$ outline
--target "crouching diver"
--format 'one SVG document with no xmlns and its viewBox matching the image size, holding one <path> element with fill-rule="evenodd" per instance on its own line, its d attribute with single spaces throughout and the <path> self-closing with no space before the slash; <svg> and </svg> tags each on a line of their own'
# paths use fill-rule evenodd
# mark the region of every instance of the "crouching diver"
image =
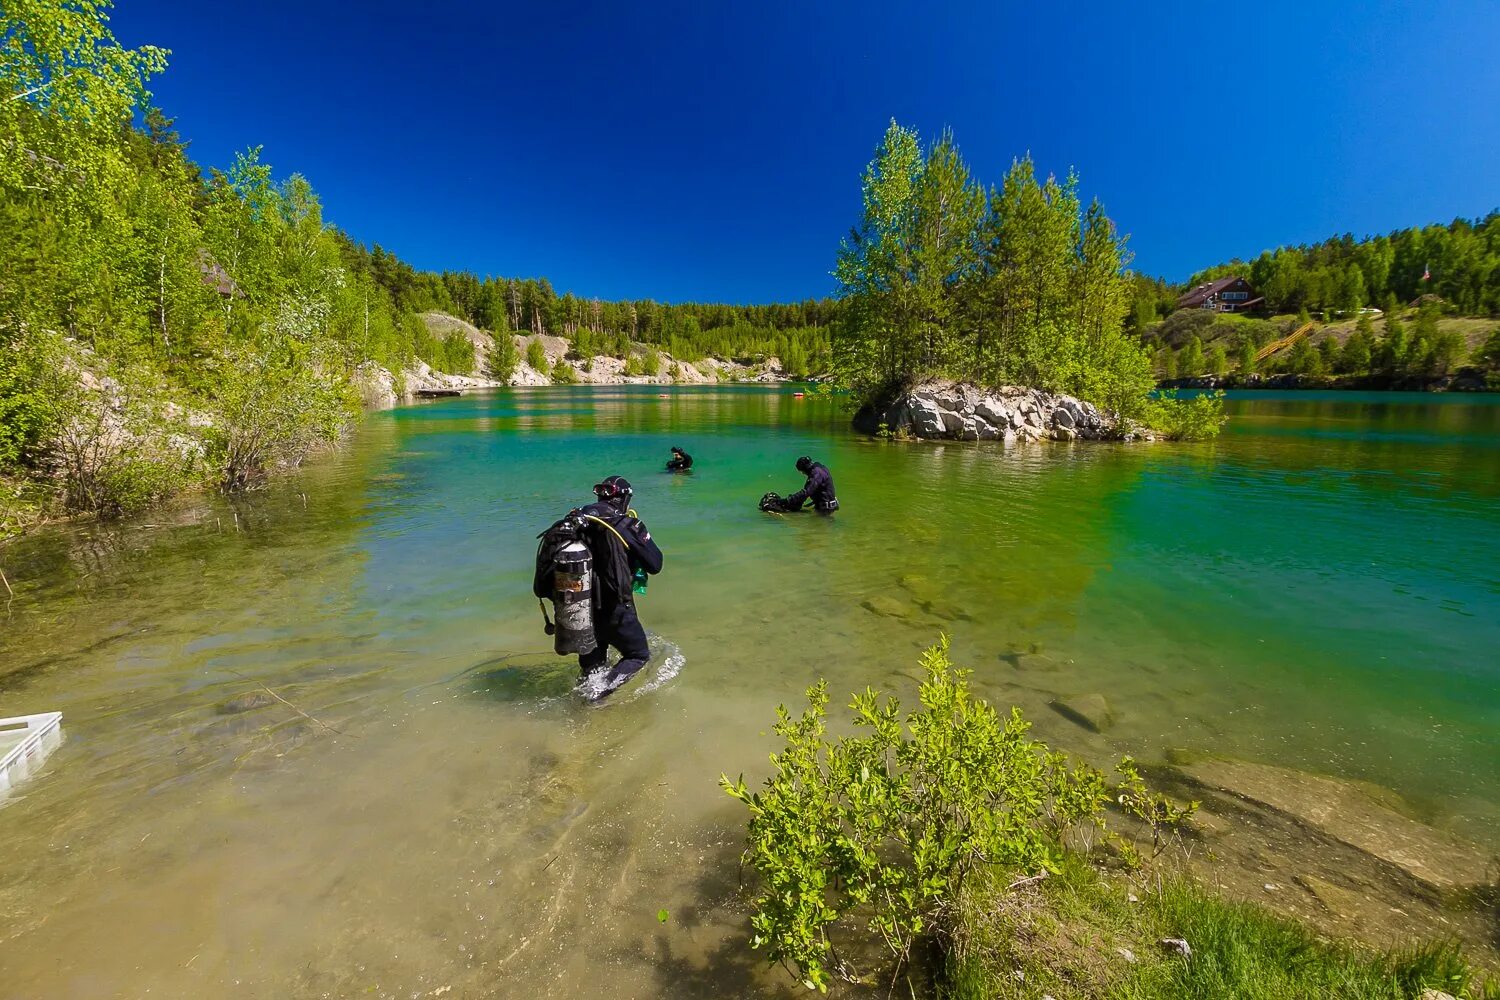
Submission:
<svg viewBox="0 0 1500 1000">
<path fill-rule="evenodd" d="M 692 457 L 681 448 L 675 446 L 671 448 L 672 457 L 666 462 L 666 470 L 670 472 L 684 472 L 691 469 L 693 462 Z"/>
<path fill-rule="evenodd" d="M 828 469 L 821 463 L 815 462 L 807 456 L 797 458 L 795 468 L 807 478 L 803 488 L 787 497 L 783 501 L 786 511 L 800 511 L 810 498 L 817 512 L 828 515 L 839 509 L 839 503 L 836 497 L 832 478 Z"/>
<path fill-rule="evenodd" d="M 552 598 L 557 615 L 555 651 L 578 654 L 582 682 L 605 665 L 609 646 L 621 654 L 615 665 L 604 674 L 591 696 L 597 701 L 620 687 L 645 666 L 650 655 L 645 632 L 636 614 L 634 594 L 645 592 L 646 576 L 661 572 L 663 555 L 645 525 L 628 506 L 634 491 L 625 478 L 612 475 L 594 487 L 596 502 L 575 510 L 544 533 L 537 555 L 533 592 L 539 599 Z"/>
</svg>

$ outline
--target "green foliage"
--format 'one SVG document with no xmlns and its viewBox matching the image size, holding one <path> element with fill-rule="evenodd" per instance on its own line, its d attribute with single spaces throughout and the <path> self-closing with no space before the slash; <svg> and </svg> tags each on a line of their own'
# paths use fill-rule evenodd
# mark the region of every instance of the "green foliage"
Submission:
<svg viewBox="0 0 1500 1000">
<path fill-rule="evenodd" d="M 1128 881 L 1108 874 L 1074 856 L 1057 875 L 1022 893 L 1009 891 L 1003 875 L 973 880 L 958 901 L 956 944 L 946 953 L 940 995 L 948 1000 L 1032 1000 L 1041 995 L 1119 1000 L 1285 1000 L 1289 998 L 1337 998 L 1341 1000 L 1413 1000 L 1429 988 L 1471 1000 L 1500 998 L 1500 982 L 1485 977 L 1453 944 L 1437 943 L 1379 953 L 1351 943 L 1328 940 L 1311 927 L 1252 904 L 1232 902 L 1187 876 L 1159 871 L 1150 879 Z M 1157 946 L 1168 937 L 1188 941 L 1193 955 L 1186 960 Z M 1135 962 L 1114 960 L 1118 947 L 1133 951 Z"/>
<path fill-rule="evenodd" d="M 8 338 L 0 337 L 0 472 L 36 457 L 39 449 L 59 419 L 58 400 L 62 387 L 61 368 L 62 348 L 58 338 L 37 332 L 17 331 Z"/>
<path fill-rule="evenodd" d="M 640 362 L 640 370 L 643 375 L 654 377 L 659 376 L 661 369 L 661 354 L 654 348 L 648 348 Z"/>
<path fill-rule="evenodd" d="M 528 344 L 525 357 L 527 365 L 539 373 L 545 373 L 550 369 L 545 349 L 539 338 L 533 338 Z"/>
<path fill-rule="evenodd" d="M 551 371 L 551 379 L 558 384 L 576 384 L 579 380 L 578 373 L 565 358 L 559 358 Z"/>
<path fill-rule="evenodd" d="M 495 335 L 494 345 L 489 354 L 487 362 L 487 372 L 490 378 L 502 382 L 509 382 L 519 365 L 520 357 L 513 335 L 507 332 L 500 332 Z"/>
<path fill-rule="evenodd" d="M 1222 378 L 1228 374 L 1229 366 L 1227 349 L 1223 343 L 1214 344 L 1209 361 L 1209 372 L 1215 376 Z"/>
<path fill-rule="evenodd" d="M 1126 415 L 1138 413 L 1153 382 L 1149 362 L 1138 341 L 1122 332 L 1133 291 L 1122 271 L 1127 259 L 1123 244 L 1098 202 L 1082 207 L 1077 178 L 1037 180 L 1030 158 L 1014 162 L 1000 189 L 986 193 L 960 158 L 950 134 L 923 152 L 917 134 L 892 122 L 863 178 L 863 218 L 839 251 L 836 271 L 843 310 L 835 340 L 834 373 L 862 402 L 883 394 L 890 386 L 930 375 L 966 379 L 982 384 L 1021 383 L 1074 394 Z"/>
<path fill-rule="evenodd" d="M 1388 315 L 1400 303 L 1434 293 L 1462 314 L 1474 316 L 1500 314 L 1500 210 L 1483 217 L 1413 228 L 1357 240 L 1346 234 L 1309 246 L 1285 247 L 1264 253 L 1251 264 L 1238 261 L 1212 267 L 1192 277 L 1189 286 L 1230 274 L 1245 275 L 1275 313 L 1312 309 L 1348 313 L 1370 303 L 1382 303 Z"/>
<path fill-rule="evenodd" d="M 953 904 L 969 876 L 990 866 L 1028 873 L 1056 870 L 1064 861 L 1064 840 L 1073 830 L 1103 827 L 1102 810 L 1112 793 L 1102 773 L 1028 738 L 1029 726 L 1016 710 L 1004 717 L 970 693 L 967 672 L 953 669 L 944 640 L 921 656 L 926 679 L 920 686 L 920 708 L 904 714 L 896 701 L 869 690 L 853 699 L 854 723 L 863 733 L 830 741 L 826 735 L 827 686 L 822 681 L 808 690 L 809 707 L 798 717 L 779 707 L 775 730 L 786 746 L 772 757 L 773 774 L 759 792 L 726 777 L 720 783 L 751 812 L 745 861 L 760 877 L 752 915 L 753 947 L 765 950 L 768 961 L 787 963 L 807 986 L 825 991 L 834 977 L 857 978 L 846 957 L 836 949 L 834 936 L 858 922 L 886 943 L 896 964 L 906 961 L 918 936 L 933 935 L 942 940 L 952 934 Z M 1147 811 L 1159 809 L 1131 770 L 1127 793 Z M 1166 824 L 1175 814 L 1151 813 Z"/>
<path fill-rule="evenodd" d="M 1500 327 L 1497 327 L 1473 353 L 1472 362 L 1486 371 L 1495 372 L 1500 372 Z"/>
<path fill-rule="evenodd" d="M 1149 400 L 1143 410 L 1141 420 L 1168 440 L 1205 440 L 1217 436 L 1226 419 L 1223 412 L 1223 391 L 1202 392 L 1184 397 L 1174 390 L 1162 390 Z"/>
<path fill-rule="evenodd" d="M 626 359 L 625 365 L 623 369 L 623 374 L 628 377 L 639 377 L 645 374 L 642 360 L 640 356 L 635 354 L 630 354 Z"/>
<path fill-rule="evenodd" d="M 1256 359 L 1257 350 L 1253 342 L 1247 340 L 1240 348 L 1238 370 L 1241 375 L 1255 373 L 1258 363 Z"/>
<path fill-rule="evenodd" d="M 1178 357 L 1178 372 L 1181 377 L 1188 378 L 1194 378 L 1203 374 L 1204 368 L 1204 360 L 1201 340 L 1196 336 L 1192 336 Z"/>
<path fill-rule="evenodd" d="M 275 466 L 296 467 L 314 447 L 337 440 L 356 405 L 348 380 L 342 377 L 339 360 L 329 349 L 272 334 L 259 343 L 243 345 L 224 355 L 216 369 L 217 422 L 212 435 L 212 453 L 217 463 L 219 484 L 228 491 L 260 487 Z"/>
</svg>

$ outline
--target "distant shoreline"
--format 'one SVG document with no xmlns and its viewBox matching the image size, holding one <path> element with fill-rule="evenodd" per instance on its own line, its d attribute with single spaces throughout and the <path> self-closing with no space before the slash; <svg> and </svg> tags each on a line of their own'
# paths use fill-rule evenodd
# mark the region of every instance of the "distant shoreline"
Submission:
<svg viewBox="0 0 1500 1000">
<path fill-rule="evenodd" d="M 1373 375 L 1357 376 L 1313 376 L 1296 374 L 1205 376 L 1158 380 L 1157 389 L 1235 390 L 1325 390 L 1423 392 L 1437 394 L 1454 392 L 1465 393 L 1500 393 L 1500 384 L 1490 384 L 1483 376 L 1470 373 L 1462 373 L 1448 376 L 1418 377 Z"/>
</svg>

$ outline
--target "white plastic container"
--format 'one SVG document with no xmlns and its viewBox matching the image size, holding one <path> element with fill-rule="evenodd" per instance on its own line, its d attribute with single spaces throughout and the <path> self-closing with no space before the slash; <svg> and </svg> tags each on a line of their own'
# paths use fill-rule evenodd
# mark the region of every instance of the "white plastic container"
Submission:
<svg viewBox="0 0 1500 1000">
<path fill-rule="evenodd" d="M 39 714 L 0 719 L 0 800 L 39 769 L 44 761 L 62 741 L 61 712 Z"/>
</svg>

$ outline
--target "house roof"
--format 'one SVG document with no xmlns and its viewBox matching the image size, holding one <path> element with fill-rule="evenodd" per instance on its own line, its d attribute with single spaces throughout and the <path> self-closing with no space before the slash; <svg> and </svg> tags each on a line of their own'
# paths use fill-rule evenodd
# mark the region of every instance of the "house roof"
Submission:
<svg viewBox="0 0 1500 1000">
<path fill-rule="evenodd" d="M 1242 276 L 1234 275 L 1197 286 L 1179 298 L 1177 303 L 1179 307 L 1199 305 L 1209 297 L 1222 291 L 1243 280 Z"/>
</svg>

